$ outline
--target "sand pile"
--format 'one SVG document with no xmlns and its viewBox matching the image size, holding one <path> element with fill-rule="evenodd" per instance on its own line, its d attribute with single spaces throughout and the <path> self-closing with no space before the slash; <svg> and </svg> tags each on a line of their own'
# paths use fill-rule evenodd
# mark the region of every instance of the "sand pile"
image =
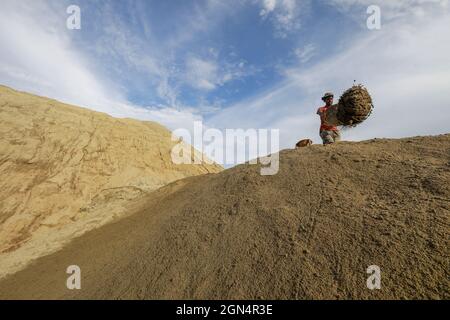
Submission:
<svg viewBox="0 0 450 320">
<path fill-rule="evenodd" d="M 30 260 L 55 250 L 70 239 L 127 213 L 131 204 L 136 205 L 136 199 L 172 181 L 194 175 L 220 171 L 220 167 L 211 165 L 175 165 L 171 163 L 170 151 L 174 143 L 168 130 L 157 123 L 113 118 L 108 115 L 64 104 L 53 100 L 15 91 L 0 85 L 0 277 L 20 268 Z"/>
<path fill-rule="evenodd" d="M 142 209 L 138 209 L 130 216 L 87 233 L 56 253 L 42 258 L 26 269 L 0 282 L 0 298 L 137 298 L 262 299 L 353 299 L 450 298 L 449 281 L 450 144 L 450 135 L 396 140 L 374 140 L 357 143 L 345 142 L 326 147 L 318 146 L 282 151 L 280 155 L 280 172 L 273 176 L 260 176 L 258 165 L 242 165 L 220 173 L 194 177 L 178 181 L 147 196 Z M 76 263 L 82 271 L 82 290 L 71 291 L 66 288 L 66 267 Z M 381 268 L 381 290 L 367 289 L 367 267 L 375 264 Z"/>
</svg>

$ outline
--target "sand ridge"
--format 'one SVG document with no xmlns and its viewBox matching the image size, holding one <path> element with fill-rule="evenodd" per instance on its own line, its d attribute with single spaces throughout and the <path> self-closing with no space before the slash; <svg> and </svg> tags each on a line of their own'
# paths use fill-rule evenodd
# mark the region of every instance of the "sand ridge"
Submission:
<svg viewBox="0 0 450 320">
<path fill-rule="evenodd" d="M 56 253 L 39 259 L 27 268 L 0 281 L 0 298 L 65 299 L 449 299 L 449 287 L 450 139 L 449 134 L 432 137 L 419 137 L 395 140 L 377 139 L 360 142 L 344 142 L 325 147 L 319 145 L 280 152 L 280 172 L 273 176 L 260 176 L 258 165 L 241 165 L 217 174 L 201 175 L 180 180 L 147 195 L 140 206 L 127 217 L 84 234 Z M 66 267 L 75 263 L 82 269 L 82 290 L 66 289 Z M 372 264 L 381 268 L 381 290 L 369 290 L 366 285 L 367 269 Z"/>
<path fill-rule="evenodd" d="M 170 152 L 174 144 L 170 131 L 157 123 L 115 118 L 108 115 L 0 86 L 0 277 L 23 268 L 30 260 L 55 251 L 73 238 L 125 215 L 139 203 L 138 199 L 155 190 L 176 180 L 195 175 L 221 171 L 221 167 L 217 165 L 176 165 L 171 162 Z"/>
</svg>

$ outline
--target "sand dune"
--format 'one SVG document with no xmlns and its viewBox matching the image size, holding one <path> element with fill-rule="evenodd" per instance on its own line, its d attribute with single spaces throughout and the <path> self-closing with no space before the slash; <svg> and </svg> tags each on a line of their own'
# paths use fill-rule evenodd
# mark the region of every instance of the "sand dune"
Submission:
<svg viewBox="0 0 450 320">
<path fill-rule="evenodd" d="M 153 122 L 144 122 L 128 119 L 117 119 L 101 113 L 61 103 L 57 101 L 19 92 L 0 85 L 0 277 L 24 267 L 31 260 L 56 250 L 73 238 L 126 214 L 134 207 L 139 205 L 138 199 L 150 192 L 173 181 L 190 176 L 220 171 L 221 167 L 214 165 L 173 165 L 170 156 L 170 151 L 175 142 L 171 142 L 171 134 L 165 127 Z"/>
<path fill-rule="evenodd" d="M 313 146 L 296 150 L 285 150 L 280 153 L 280 172 L 273 176 L 260 176 L 258 165 L 241 165 L 217 174 L 187 178 L 171 184 L 145 196 L 127 217 L 89 232 L 73 241 L 59 252 L 40 258 L 24 270 L 0 281 L 0 298 L 103 299 L 242 299 L 420 299 L 449 299 L 449 274 L 450 152 L 450 135 L 396 140 L 380 139 L 356 143 L 344 142 L 327 147 Z M 66 286 L 66 268 L 73 263 L 81 268 L 81 290 L 69 290 Z M 369 290 L 366 285 L 367 269 L 371 265 L 378 265 L 381 271 L 381 290 Z"/>
</svg>

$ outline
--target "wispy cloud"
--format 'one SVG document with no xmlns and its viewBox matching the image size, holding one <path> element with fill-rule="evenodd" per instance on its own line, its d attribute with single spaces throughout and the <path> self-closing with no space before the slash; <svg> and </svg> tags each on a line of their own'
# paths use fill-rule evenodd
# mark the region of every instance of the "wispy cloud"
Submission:
<svg viewBox="0 0 450 320">
<path fill-rule="evenodd" d="M 260 15 L 263 17 L 267 17 L 270 13 L 274 11 L 277 3 L 277 0 L 262 0 L 261 3 L 262 8 L 260 12 Z"/>
<path fill-rule="evenodd" d="M 187 66 L 187 81 L 192 87 L 204 90 L 211 90 L 216 88 L 216 85 L 220 84 L 222 79 L 218 75 L 218 66 L 212 61 L 208 61 L 200 59 L 196 57 L 189 57 L 186 64 Z"/>
<path fill-rule="evenodd" d="M 163 107 L 137 106 L 129 102 L 126 96 L 126 91 L 116 83 L 100 73 L 95 71 L 96 67 L 72 40 L 65 26 L 66 13 L 64 3 L 41 1 L 3 1 L 0 13 L 0 41 L 2 49 L 0 53 L 0 82 L 18 89 L 58 99 L 62 101 L 87 107 L 119 117 L 130 117 L 145 120 L 157 121 L 171 128 L 176 128 L 182 126 L 189 127 L 193 121 L 202 118 L 191 109 L 181 110 L 172 106 Z M 141 60 L 132 49 L 126 47 L 126 43 L 119 37 L 113 49 L 130 63 L 158 74 L 162 72 L 148 60 Z M 161 94 L 168 94 L 163 92 L 165 88 L 161 88 Z"/>
<path fill-rule="evenodd" d="M 260 3 L 261 8 L 260 11 L 260 16 L 264 19 L 270 19 L 274 25 L 275 31 L 275 35 L 279 37 L 283 38 L 287 37 L 289 33 L 300 28 L 301 24 L 300 18 L 302 11 L 309 5 L 309 1 L 285 0 L 261 0 Z"/>
<path fill-rule="evenodd" d="M 213 50 L 213 57 L 209 59 L 204 59 L 194 56 L 189 56 L 186 61 L 186 69 L 184 73 L 185 77 L 183 80 L 189 85 L 194 88 L 207 91 L 213 90 L 229 82 L 245 76 L 244 67 L 245 63 L 241 61 L 232 63 L 224 60 L 220 64 L 218 61 L 218 54 Z"/>
<path fill-rule="evenodd" d="M 226 17 L 228 12 L 240 9 L 217 0 L 187 6 L 181 15 L 174 17 L 173 30 L 163 38 L 154 29 L 155 23 L 150 24 L 145 1 L 127 2 L 127 10 L 125 15 L 119 2 L 104 2 L 97 4 L 81 1 L 82 30 L 68 31 L 65 26 L 67 16 L 66 11 L 69 1 L 26 0 L 22 1 L 4 0 L 0 13 L 0 82 L 16 88 L 80 105 L 121 117 L 137 117 L 141 119 L 158 121 L 173 129 L 180 126 L 190 127 L 193 120 L 201 118 L 201 113 L 217 109 L 217 99 L 206 102 L 203 93 L 245 76 L 244 62 L 236 57 L 223 59 L 218 56 L 218 51 L 210 51 L 210 56 L 204 59 L 196 58 L 193 53 L 198 45 L 189 45 L 189 52 L 185 47 L 196 39 L 196 33 L 208 34 Z M 197 108 L 185 104 L 180 94 L 184 87 L 197 90 Z M 154 103 L 137 105 L 130 101 L 129 91 L 137 91 Z"/>
<path fill-rule="evenodd" d="M 310 43 L 310 44 L 305 45 L 304 47 L 295 49 L 294 52 L 297 57 L 302 64 L 303 64 L 311 60 L 316 54 L 316 47 L 315 45 Z"/>
<path fill-rule="evenodd" d="M 282 83 L 264 93 L 248 99 L 223 111 L 211 120 L 211 124 L 220 127 L 236 126 L 260 128 L 265 127 L 280 129 L 282 148 L 292 147 L 299 138 L 311 138 L 316 142 L 320 142 L 318 135 L 319 120 L 315 114 L 315 110 L 321 103 L 320 98 L 324 91 L 333 90 L 337 96 L 353 84 L 353 80 L 364 83 L 369 89 L 374 98 L 375 110 L 370 119 L 358 127 L 344 131 L 344 139 L 357 140 L 378 137 L 398 137 L 444 133 L 448 132 L 449 113 L 445 105 L 446 93 L 450 91 L 450 59 L 447 53 L 450 49 L 450 43 L 442 40 L 442 35 L 446 33 L 450 24 L 450 17 L 447 11 L 441 11 L 440 3 L 424 16 L 412 16 L 408 19 L 399 19 L 383 24 L 382 29 L 377 31 L 361 30 L 345 42 L 346 46 L 335 54 L 319 61 L 306 69 L 300 65 L 285 70 L 286 78 Z"/>
<path fill-rule="evenodd" d="M 360 16 L 365 13 L 365 10 L 360 10 L 375 4 L 380 7 L 383 19 L 387 22 L 404 17 L 408 18 L 425 16 L 426 12 L 434 11 L 439 7 L 446 11 L 449 6 L 449 0 L 398 0 L 394 1 L 388 0 L 330 0 L 330 4 L 346 13 L 350 13 L 357 16 Z"/>
<path fill-rule="evenodd" d="M 314 112 L 324 91 L 333 90 L 337 96 L 356 80 L 367 85 L 375 100 L 375 112 L 366 123 L 343 134 L 346 139 L 359 139 L 384 136 L 391 137 L 448 132 L 449 113 L 445 108 L 446 92 L 450 91 L 450 74 L 449 43 L 442 40 L 450 24 L 448 0 L 442 0 L 372 0 L 321 0 L 317 5 L 335 13 L 340 23 L 348 28 L 337 39 L 331 15 L 323 18 L 319 14 L 307 21 L 320 20 L 332 34 L 321 35 L 323 31 L 302 23 L 310 9 L 311 1 L 275 0 L 251 0 L 239 2 L 199 1 L 192 4 L 172 6 L 173 17 L 159 17 L 146 1 L 91 2 L 79 0 L 82 8 L 83 30 L 69 32 L 65 27 L 67 1 L 24 0 L 20 1 L 3 0 L 0 15 L 0 82 L 13 87 L 108 113 L 115 116 L 157 121 L 171 128 L 191 128 L 194 120 L 207 119 L 206 126 L 224 128 L 281 128 L 282 147 L 290 147 L 300 138 L 313 138 L 318 143 L 318 119 Z M 382 17 L 382 30 L 372 31 L 366 29 L 366 6 L 380 4 Z M 166 2 L 158 2 L 160 12 L 166 12 Z M 231 105 L 226 99 L 230 96 L 236 99 Z"/>
<path fill-rule="evenodd" d="M 98 107 L 104 104 L 108 96 L 112 97 L 113 93 L 107 95 L 103 82 L 98 81 L 89 69 L 85 57 L 77 53 L 71 45 L 70 39 L 66 33 L 58 31 L 57 9 L 52 7 L 41 1 L 35 1 L 28 6 L 11 1 L 2 2 L 2 9 L 0 13 L 0 40 L 2 47 L 0 54 L 0 69 L 7 72 L 0 74 L 2 82 L 19 88 L 84 105 L 88 103 Z M 45 25 L 41 23 L 45 16 L 49 19 Z"/>
</svg>

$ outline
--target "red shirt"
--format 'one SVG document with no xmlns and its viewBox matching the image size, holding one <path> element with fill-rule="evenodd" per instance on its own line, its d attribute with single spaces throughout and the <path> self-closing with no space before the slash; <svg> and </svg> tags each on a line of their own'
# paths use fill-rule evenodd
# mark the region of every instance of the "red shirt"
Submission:
<svg viewBox="0 0 450 320">
<path fill-rule="evenodd" d="M 321 122 L 320 131 L 338 131 L 338 128 L 335 126 L 331 126 L 326 124 L 326 111 L 332 106 L 328 107 L 325 104 L 325 106 L 318 108 L 317 114 L 321 115 L 320 116 Z"/>
</svg>

